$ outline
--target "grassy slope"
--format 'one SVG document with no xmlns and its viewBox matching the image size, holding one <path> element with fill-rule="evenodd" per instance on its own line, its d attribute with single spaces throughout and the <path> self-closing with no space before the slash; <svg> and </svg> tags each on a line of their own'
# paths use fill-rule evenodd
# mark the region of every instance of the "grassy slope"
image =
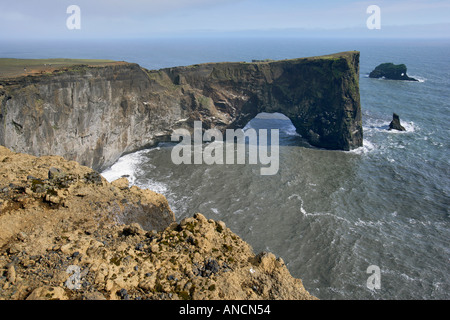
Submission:
<svg viewBox="0 0 450 320">
<path fill-rule="evenodd" d="M 50 72 L 63 67 L 67 67 L 75 65 L 80 65 L 101 66 L 119 63 L 112 60 L 84 59 L 22 59 L 4 58 L 0 58 L 0 78 L 6 78 L 30 75 Z"/>
</svg>

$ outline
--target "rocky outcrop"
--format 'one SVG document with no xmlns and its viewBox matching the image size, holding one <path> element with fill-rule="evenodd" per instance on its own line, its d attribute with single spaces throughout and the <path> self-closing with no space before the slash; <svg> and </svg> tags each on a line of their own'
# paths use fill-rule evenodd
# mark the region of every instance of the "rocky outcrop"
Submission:
<svg viewBox="0 0 450 320">
<path fill-rule="evenodd" d="M 407 76 L 407 68 L 405 64 L 396 65 L 392 63 L 382 63 L 375 68 L 369 75 L 370 78 L 381 78 L 391 80 L 419 81 L 418 80 Z"/>
<path fill-rule="evenodd" d="M 51 227 L 63 229 L 68 225 L 87 219 L 93 225 L 104 226 L 117 223 L 139 223 L 144 229 L 161 231 L 176 220 L 164 196 L 149 190 L 142 190 L 134 186 L 130 188 L 126 179 L 120 179 L 110 184 L 101 175 L 89 168 L 72 161 L 67 161 L 58 156 L 46 156 L 38 158 L 30 155 L 15 153 L 4 147 L 0 146 L 0 223 L 1 227 L 0 240 L 0 247 L 4 245 L 11 237 L 24 229 L 35 227 L 38 223 L 38 217 L 47 217 L 41 221 Z"/>
<path fill-rule="evenodd" d="M 55 71 L 50 75 L 31 76 L 0 80 L 0 144 L 17 151 L 38 155 L 57 154 L 100 171 L 112 164 L 123 154 L 167 140 L 174 129 L 181 128 L 192 129 L 194 120 L 202 120 L 204 130 L 214 127 L 222 131 L 228 128 L 242 127 L 260 112 L 280 112 L 289 117 L 299 133 L 314 146 L 330 149 L 348 150 L 362 146 L 362 129 L 359 90 L 359 52 L 346 52 L 327 56 L 277 61 L 222 63 L 211 63 L 150 71 L 133 64 L 123 64 L 100 67 L 76 66 Z"/>
<path fill-rule="evenodd" d="M 303 288 L 301 280 L 292 277 L 282 259 L 270 253 L 254 254 L 252 248 L 228 228 L 223 222 L 207 219 L 200 213 L 176 223 L 164 196 L 150 191 L 128 186 L 128 181 L 124 178 L 109 183 L 91 169 L 56 156 L 37 157 L 12 152 L 0 146 L 0 299 L 15 300 L 52 300 L 82 299 L 89 300 L 120 299 L 124 300 L 157 299 L 178 300 L 207 299 L 316 299 Z"/>
<path fill-rule="evenodd" d="M 166 130 L 170 125 L 169 119 L 173 121 L 178 117 L 172 117 L 167 107 L 158 108 L 156 102 L 150 105 L 150 82 L 147 75 L 137 64 L 122 64 L 117 66 L 97 67 L 77 66 L 48 75 L 24 77 L 3 81 L 0 96 L 0 144 L 19 152 L 23 152 L 35 155 L 59 155 L 98 170 L 113 163 L 123 153 L 129 152 L 154 143 L 157 136 Z"/>
<path fill-rule="evenodd" d="M 395 130 L 402 131 L 406 131 L 406 129 L 401 125 L 399 115 L 398 115 L 395 113 L 393 113 L 393 119 L 389 125 L 389 130 Z"/>
</svg>

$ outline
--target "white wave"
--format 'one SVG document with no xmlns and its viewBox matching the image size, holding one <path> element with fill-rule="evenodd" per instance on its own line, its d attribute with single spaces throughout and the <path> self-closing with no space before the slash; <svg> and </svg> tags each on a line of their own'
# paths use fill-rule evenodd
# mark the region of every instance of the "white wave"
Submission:
<svg viewBox="0 0 450 320">
<path fill-rule="evenodd" d="M 302 214 L 306 217 L 317 217 L 326 216 L 330 217 L 334 219 L 340 220 L 348 223 L 349 221 L 346 219 L 328 212 L 314 212 L 310 213 L 305 210 L 304 206 L 304 202 L 300 195 L 296 194 L 293 194 L 287 198 L 290 200 L 295 198 L 300 201 L 300 205 L 299 209 Z"/>
<path fill-rule="evenodd" d="M 387 130 L 388 133 L 393 134 L 399 134 L 412 133 L 416 131 L 416 125 L 411 121 L 412 122 L 401 121 L 401 125 L 405 128 L 406 131 L 392 130 Z"/>
<path fill-rule="evenodd" d="M 308 213 L 304 210 L 301 210 L 302 214 L 307 217 L 327 217 L 348 223 L 350 223 L 349 220 L 348 220 L 344 218 L 328 212 L 318 212 Z"/>
<path fill-rule="evenodd" d="M 410 276 L 404 273 L 401 273 L 400 276 L 405 279 L 409 281 L 416 281 L 417 279 Z"/>
<path fill-rule="evenodd" d="M 374 132 L 382 132 L 394 134 L 401 133 L 399 134 L 410 133 L 415 132 L 417 127 L 415 123 L 411 121 L 401 121 L 401 124 L 405 129 L 407 131 L 389 130 L 388 131 L 389 127 L 390 121 L 387 122 L 382 120 L 375 120 L 363 126 L 363 131 L 367 133 Z"/>
<path fill-rule="evenodd" d="M 166 195 L 169 189 L 168 185 L 164 184 L 164 183 L 151 180 L 150 180 L 143 184 L 140 184 L 139 187 L 144 189 L 148 189 L 161 194 Z"/>
<path fill-rule="evenodd" d="M 128 178 L 128 179 L 132 185 L 135 183 L 136 177 L 136 172 L 137 168 L 142 161 L 142 153 L 145 151 L 138 151 L 138 152 L 126 155 L 118 159 L 118 161 L 109 168 L 102 172 L 101 174 L 107 181 L 111 182 L 120 178 L 124 176 Z"/>
<path fill-rule="evenodd" d="M 358 221 L 355 222 L 355 225 L 358 226 L 364 226 L 375 227 L 379 227 L 383 225 L 385 223 L 381 221 L 364 221 L 359 218 L 358 217 Z"/>
<path fill-rule="evenodd" d="M 303 202 L 304 204 L 303 200 L 300 195 L 297 194 L 293 194 L 288 197 L 288 200 L 290 200 L 294 198 L 298 199 L 300 202 L 300 208 L 299 208 L 301 213 L 306 216 L 307 215 L 309 214 L 306 211 L 303 207 Z"/>
<path fill-rule="evenodd" d="M 300 195 L 296 194 L 293 194 L 289 196 L 288 199 L 289 200 L 293 199 L 294 198 L 300 199 L 301 201 L 301 199 Z"/>
<path fill-rule="evenodd" d="M 403 122 L 402 124 L 406 130 L 407 134 L 409 132 L 415 132 L 417 127 L 415 123 L 411 121 L 412 122 Z"/>
<path fill-rule="evenodd" d="M 360 154 L 366 154 L 376 149 L 375 145 L 370 142 L 369 140 L 363 139 L 363 146 L 346 152 L 362 155 Z"/>
<path fill-rule="evenodd" d="M 304 208 L 303 207 L 303 200 L 302 203 L 300 207 L 300 210 L 302 214 L 307 215 L 308 215 L 308 214 Z"/>
<path fill-rule="evenodd" d="M 423 83 L 429 79 L 427 79 L 421 76 L 411 75 L 408 76 L 412 78 L 413 78 L 417 80 L 418 80 L 419 83 Z"/>
<path fill-rule="evenodd" d="M 423 83 L 428 80 L 428 79 L 421 76 L 409 75 L 408 76 L 417 80 L 419 81 L 407 81 L 405 82 L 414 83 Z M 380 78 L 371 78 L 372 79 L 382 81 L 386 80 L 386 78 L 384 76 Z M 367 76 L 366 74 L 365 78 L 370 78 L 368 74 Z M 402 80 L 392 80 L 395 81 L 404 81 Z"/>
</svg>

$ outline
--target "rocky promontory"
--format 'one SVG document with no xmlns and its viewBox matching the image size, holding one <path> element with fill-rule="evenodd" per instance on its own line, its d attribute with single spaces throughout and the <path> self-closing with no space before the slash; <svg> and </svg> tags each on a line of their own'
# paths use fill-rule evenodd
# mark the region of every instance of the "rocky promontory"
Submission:
<svg viewBox="0 0 450 320">
<path fill-rule="evenodd" d="M 280 112 L 290 118 L 298 133 L 315 146 L 328 149 L 349 150 L 362 146 L 362 127 L 359 88 L 359 52 L 354 51 L 316 57 L 274 61 L 208 63 L 155 70 L 147 70 L 132 62 L 102 65 L 77 65 L 51 70 L 44 69 L 31 75 L 0 78 L 0 144 L 15 151 L 36 155 L 59 155 L 100 171 L 112 165 L 121 155 L 168 140 L 175 129 L 184 128 L 192 131 L 194 121 L 202 121 L 204 130 L 215 127 L 223 132 L 228 128 L 242 128 L 260 112 Z"/>
<path fill-rule="evenodd" d="M 17 300 L 30 299 L 79 299 L 92 300 L 115 299 L 127 300 L 158 299 L 176 300 L 205 299 L 316 299 L 303 288 L 301 280 L 292 277 L 282 259 L 270 253 L 262 253 L 255 255 L 251 247 L 221 222 L 207 219 L 200 213 L 177 223 L 165 197 L 152 191 L 130 186 L 126 177 L 109 183 L 94 170 L 58 156 L 47 156 L 39 157 L 13 152 L 4 147 L 0 148 L 0 299 Z"/>
</svg>

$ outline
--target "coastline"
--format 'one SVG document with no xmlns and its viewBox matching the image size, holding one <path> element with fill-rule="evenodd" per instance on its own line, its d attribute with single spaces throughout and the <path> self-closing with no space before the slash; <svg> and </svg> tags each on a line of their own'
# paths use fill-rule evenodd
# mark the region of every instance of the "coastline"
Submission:
<svg viewBox="0 0 450 320">
<path fill-rule="evenodd" d="M 362 126 L 359 90 L 359 51 L 349 51 L 329 55 L 265 62 L 223 62 L 150 70 L 145 69 L 134 63 L 119 62 L 105 65 L 76 64 L 41 74 L 0 79 L 0 144 L 13 150 L 38 156 L 49 154 L 61 156 L 100 171 L 109 167 L 122 155 L 170 140 L 171 133 L 178 128 L 193 132 L 195 121 L 201 121 L 204 129 L 215 128 L 222 132 L 228 129 L 241 128 L 260 112 L 279 112 L 285 114 L 292 122 L 296 129 L 311 145 L 332 150 L 352 150 L 362 145 Z"/>
</svg>

